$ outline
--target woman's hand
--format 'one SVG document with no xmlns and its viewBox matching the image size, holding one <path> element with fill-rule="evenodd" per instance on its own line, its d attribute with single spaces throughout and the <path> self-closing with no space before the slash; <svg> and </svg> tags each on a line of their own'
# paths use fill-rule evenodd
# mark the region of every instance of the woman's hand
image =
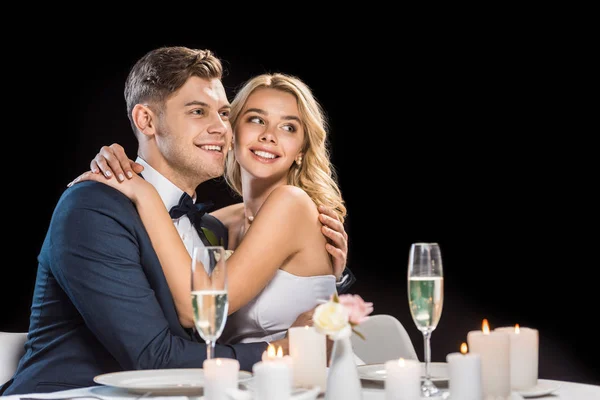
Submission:
<svg viewBox="0 0 600 400">
<path fill-rule="evenodd" d="M 112 187 L 118 190 L 128 197 L 132 201 L 137 205 L 137 200 L 149 192 L 156 189 L 151 184 L 135 173 L 132 178 L 122 183 L 114 179 L 107 178 L 103 175 L 91 171 L 87 171 L 80 175 L 66 186 L 69 187 L 81 182 L 90 180 L 100 182 Z"/>
<path fill-rule="evenodd" d="M 93 173 L 102 173 L 107 179 L 111 179 L 113 175 L 116 176 L 119 182 L 123 182 L 126 176 L 130 179 L 136 174 L 138 174 L 142 172 L 144 168 L 142 165 L 128 158 L 122 146 L 114 142 L 111 146 L 102 146 L 99 153 L 93 158 L 90 164 L 90 168 Z"/>
<path fill-rule="evenodd" d="M 322 224 L 322 234 L 328 239 L 328 243 L 326 245 L 326 249 L 332 257 L 334 273 L 337 280 L 339 280 L 346 266 L 348 250 L 348 236 L 343 224 L 337 219 L 336 215 L 331 208 L 323 206 L 319 206 L 319 219 Z"/>
</svg>

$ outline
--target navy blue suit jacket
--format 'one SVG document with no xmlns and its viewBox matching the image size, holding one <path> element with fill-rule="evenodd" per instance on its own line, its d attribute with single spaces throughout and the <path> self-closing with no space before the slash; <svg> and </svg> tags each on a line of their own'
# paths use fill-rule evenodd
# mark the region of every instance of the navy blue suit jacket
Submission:
<svg viewBox="0 0 600 400">
<path fill-rule="evenodd" d="M 172 368 L 201 368 L 206 355 L 206 345 L 200 342 L 180 325 L 172 297 L 155 251 L 133 203 L 117 190 L 101 183 L 89 181 L 72 186 L 63 193 L 54 211 L 38 260 L 38 268 L 32 304 L 28 339 L 25 346 L 26 351 L 13 378 L 0 391 L 4 395 L 55 391 L 94 385 L 93 376 L 105 373 L 127 370 Z M 238 358 L 242 370 L 251 371 L 252 365 L 259 360 L 266 347 L 266 342 L 225 346 L 216 345 L 216 357 Z"/>
</svg>

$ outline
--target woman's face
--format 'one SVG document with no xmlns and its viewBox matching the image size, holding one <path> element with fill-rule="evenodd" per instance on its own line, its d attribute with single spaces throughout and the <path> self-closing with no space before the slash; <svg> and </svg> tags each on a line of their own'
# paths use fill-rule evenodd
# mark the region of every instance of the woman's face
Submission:
<svg viewBox="0 0 600 400">
<path fill-rule="evenodd" d="M 262 88 L 256 90 L 250 95 L 239 116 L 235 129 L 235 142 L 234 146 L 236 159 L 239 163 L 243 173 L 246 172 L 255 178 L 260 178 L 286 182 L 287 173 L 301 151 L 305 133 L 301 121 L 296 99 L 293 95 L 279 90 L 267 88 Z"/>
</svg>

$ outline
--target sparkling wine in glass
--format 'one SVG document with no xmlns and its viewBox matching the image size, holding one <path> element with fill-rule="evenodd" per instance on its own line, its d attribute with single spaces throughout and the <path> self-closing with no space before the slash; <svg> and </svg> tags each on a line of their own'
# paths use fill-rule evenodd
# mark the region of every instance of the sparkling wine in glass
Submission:
<svg viewBox="0 0 600 400">
<path fill-rule="evenodd" d="M 424 350 L 425 372 L 421 388 L 423 397 L 433 397 L 442 395 L 442 391 L 434 385 L 431 379 L 430 369 L 431 357 L 430 341 L 432 332 L 436 329 L 442 313 L 444 294 L 444 286 L 442 262 L 440 248 L 437 243 L 413 243 L 410 249 L 408 267 L 408 288 L 409 306 L 413 320 L 417 328 L 422 332 L 424 339 Z"/>
<path fill-rule="evenodd" d="M 215 345 L 224 328 L 228 313 L 227 276 L 225 251 L 222 246 L 197 246 L 192 249 L 192 277 L 191 290 L 194 322 L 195 327 L 202 339 L 206 342 L 207 350 L 207 359 L 214 358 Z"/>
</svg>

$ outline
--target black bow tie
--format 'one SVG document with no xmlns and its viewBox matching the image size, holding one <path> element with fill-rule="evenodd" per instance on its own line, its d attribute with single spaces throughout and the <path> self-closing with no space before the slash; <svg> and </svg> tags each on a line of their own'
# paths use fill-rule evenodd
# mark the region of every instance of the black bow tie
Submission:
<svg viewBox="0 0 600 400">
<path fill-rule="evenodd" d="M 184 215 L 187 215 L 191 222 L 194 223 L 196 218 L 200 218 L 214 205 L 210 202 L 204 203 L 194 203 L 192 198 L 188 194 L 184 192 L 181 197 L 179 201 L 178 205 L 172 207 L 169 212 L 172 219 L 178 218 Z"/>
</svg>

